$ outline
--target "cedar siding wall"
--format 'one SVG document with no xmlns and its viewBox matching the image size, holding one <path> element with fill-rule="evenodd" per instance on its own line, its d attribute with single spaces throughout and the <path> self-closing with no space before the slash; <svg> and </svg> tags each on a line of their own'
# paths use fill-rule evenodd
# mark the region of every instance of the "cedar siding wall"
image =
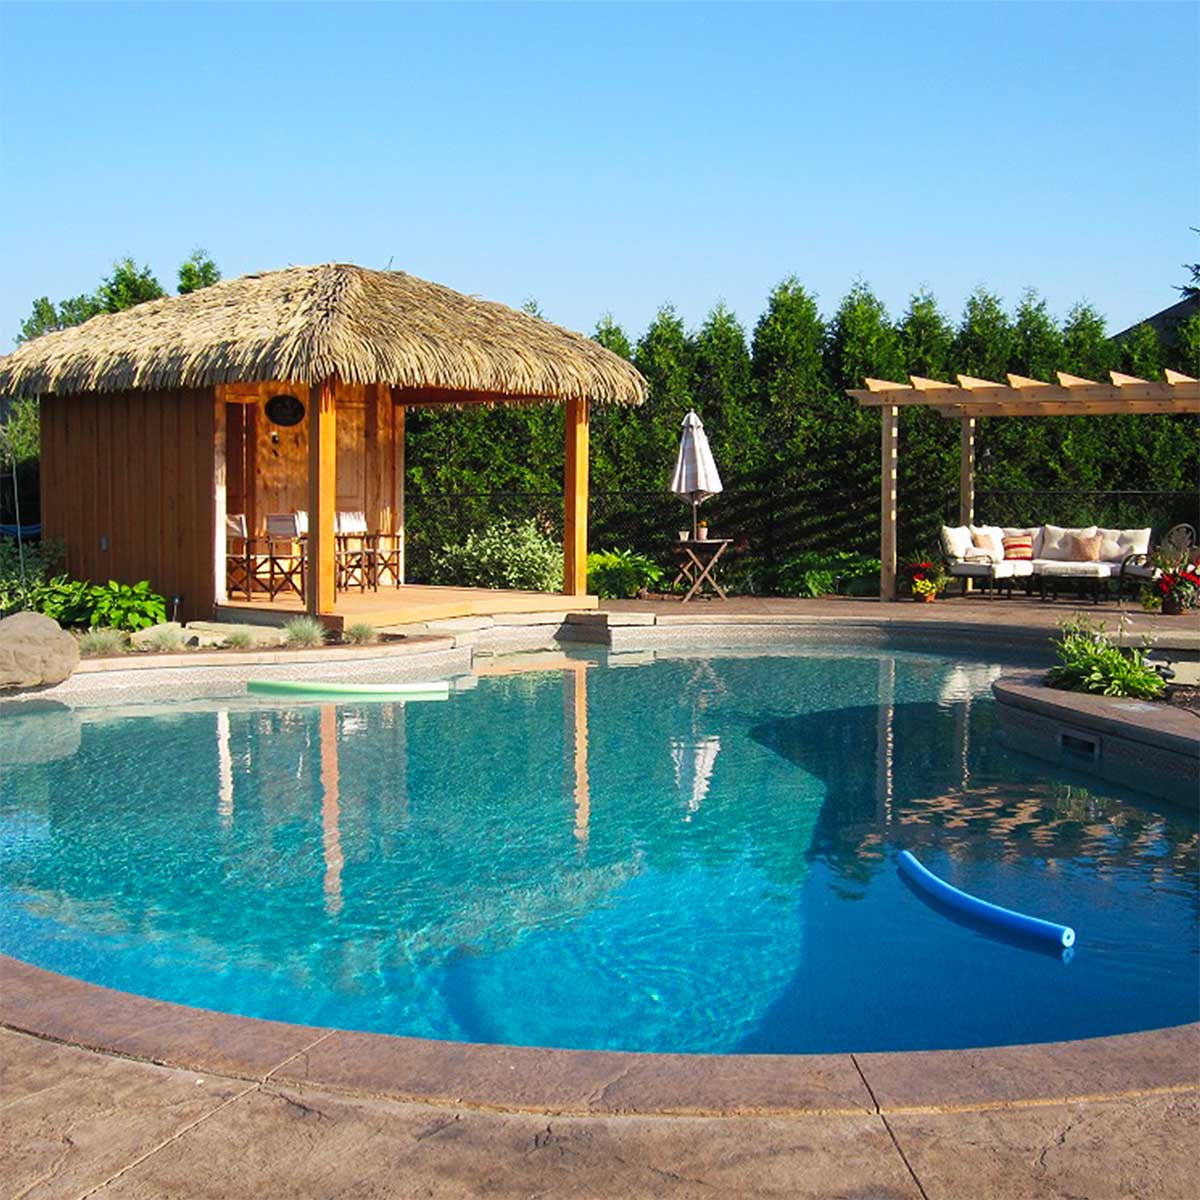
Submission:
<svg viewBox="0 0 1200 1200">
<path fill-rule="evenodd" d="M 238 384 L 223 390 L 227 403 L 228 512 L 245 514 L 251 531 L 263 535 L 267 515 L 308 509 L 308 416 L 310 390 L 306 385 L 273 383 L 261 385 Z M 393 406 L 390 389 L 383 386 L 338 384 L 336 402 L 336 510 L 365 512 L 372 531 L 392 533 L 400 528 L 397 468 L 400 457 L 396 444 L 403 439 L 403 415 Z M 304 402 L 306 417 L 292 428 L 273 425 L 264 412 L 268 396 L 280 392 L 292 393 Z"/>
<path fill-rule="evenodd" d="M 129 584 L 146 578 L 159 593 L 181 595 L 180 617 L 184 620 L 212 618 L 214 606 L 214 461 L 215 407 L 212 389 L 167 392 L 136 392 L 45 397 L 41 404 L 41 486 L 44 535 L 65 544 L 67 571 L 73 576 L 103 583 L 111 578 Z"/>
</svg>

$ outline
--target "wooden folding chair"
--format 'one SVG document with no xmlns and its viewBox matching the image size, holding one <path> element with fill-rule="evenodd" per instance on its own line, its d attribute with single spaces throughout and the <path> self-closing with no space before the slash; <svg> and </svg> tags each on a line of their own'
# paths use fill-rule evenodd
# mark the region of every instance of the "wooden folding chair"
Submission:
<svg viewBox="0 0 1200 1200">
<path fill-rule="evenodd" d="M 349 590 L 354 587 L 363 592 L 369 587 L 373 590 L 378 589 L 378 575 L 373 535 L 369 531 L 365 513 L 360 511 L 342 512 L 335 513 L 335 564 L 338 590 Z"/>
<path fill-rule="evenodd" d="M 232 597 L 240 592 L 249 602 L 254 580 L 254 559 L 252 543 L 248 533 L 246 515 L 240 514 L 227 514 L 226 521 L 226 594 Z"/>
<path fill-rule="evenodd" d="M 295 591 L 303 600 L 305 583 L 306 549 L 305 537 L 299 513 L 266 514 L 266 553 L 256 573 L 255 582 L 264 585 L 272 602 L 282 591 Z"/>
</svg>

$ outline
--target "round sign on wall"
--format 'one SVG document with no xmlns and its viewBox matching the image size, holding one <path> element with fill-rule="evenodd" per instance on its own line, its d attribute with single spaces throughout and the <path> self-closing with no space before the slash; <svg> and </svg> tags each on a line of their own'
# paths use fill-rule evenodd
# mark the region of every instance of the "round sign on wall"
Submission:
<svg viewBox="0 0 1200 1200">
<path fill-rule="evenodd" d="M 273 424 L 286 427 L 298 425 L 305 417 L 305 409 L 303 402 L 296 396 L 289 394 L 278 394 L 270 397 L 266 403 L 265 410 L 266 415 Z"/>
</svg>

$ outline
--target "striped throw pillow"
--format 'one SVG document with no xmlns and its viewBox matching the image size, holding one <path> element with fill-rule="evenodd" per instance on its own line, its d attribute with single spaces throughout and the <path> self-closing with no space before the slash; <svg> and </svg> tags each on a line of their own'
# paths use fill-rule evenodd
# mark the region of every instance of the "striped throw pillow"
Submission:
<svg viewBox="0 0 1200 1200">
<path fill-rule="evenodd" d="M 1033 553 L 1032 535 L 1028 534 L 1008 536 L 1003 538 L 1004 556 L 1006 560 L 1032 560 Z"/>
</svg>

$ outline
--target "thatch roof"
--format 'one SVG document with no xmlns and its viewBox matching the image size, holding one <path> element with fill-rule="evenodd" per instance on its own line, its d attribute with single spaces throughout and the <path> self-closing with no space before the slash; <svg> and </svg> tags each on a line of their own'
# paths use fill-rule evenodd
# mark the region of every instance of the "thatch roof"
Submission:
<svg viewBox="0 0 1200 1200">
<path fill-rule="evenodd" d="M 31 340 L 0 360 L 0 395 L 35 395 L 206 387 L 221 383 L 283 381 L 312 385 L 332 376 L 344 383 L 439 389 L 503 397 L 640 404 L 646 397 L 646 382 L 630 364 L 588 338 L 509 307 L 465 295 L 405 273 L 368 270 L 344 263 L 290 268 L 223 281 L 193 293 L 152 301 Z"/>
</svg>

